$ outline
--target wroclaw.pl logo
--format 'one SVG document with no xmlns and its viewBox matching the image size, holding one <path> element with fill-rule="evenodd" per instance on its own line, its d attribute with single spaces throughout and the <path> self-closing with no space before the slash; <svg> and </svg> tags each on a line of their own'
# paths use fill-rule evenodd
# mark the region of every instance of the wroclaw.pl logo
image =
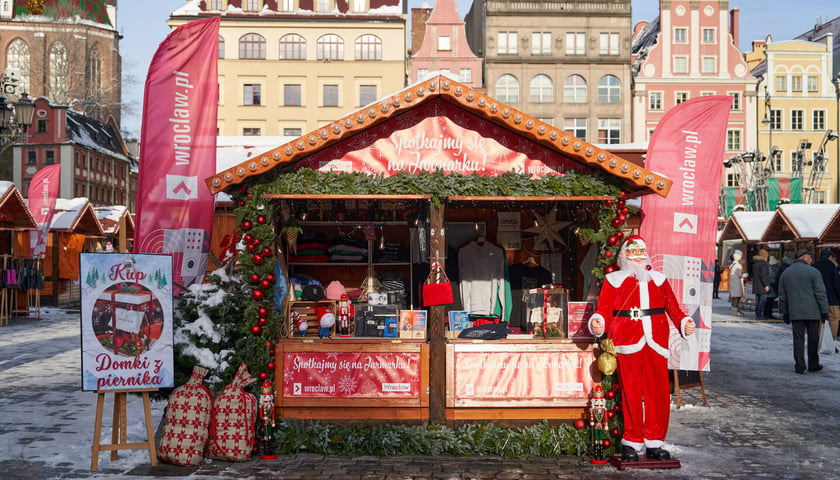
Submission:
<svg viewBox="0 0 840 480">
<path fill-rule="evenodd" d="M 293 395 L 301 395 L 302 393 L 302 384 L 300 383 L 294 383 L 293 386 Z"/>
</svg>

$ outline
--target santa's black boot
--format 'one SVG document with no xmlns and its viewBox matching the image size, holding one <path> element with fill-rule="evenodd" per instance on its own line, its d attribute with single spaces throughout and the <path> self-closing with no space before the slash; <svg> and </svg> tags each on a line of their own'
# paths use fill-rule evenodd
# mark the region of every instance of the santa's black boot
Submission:
<svg viewBox="0 0 840 480">
<path fill-rule="evenodd" d="M 629 462 L 635 462 L 639 460 L 638 453 L 633 447 L 625 445 L 622 450 L 622 460 Z"/>
<path fill-rule="evenodd" d="M 662 448 L 646 448 L 646 457 L 656 460 L 670 460 L 670 455 L 668 451 Z"/>
</svg>

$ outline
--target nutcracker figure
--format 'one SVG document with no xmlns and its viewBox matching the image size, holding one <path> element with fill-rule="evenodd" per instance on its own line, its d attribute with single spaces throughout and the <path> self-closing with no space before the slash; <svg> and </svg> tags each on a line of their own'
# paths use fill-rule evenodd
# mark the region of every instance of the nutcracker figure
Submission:
<svg viewBox="0 0 840 480">
<path fill-rule="evenodd" d="M 350 323 L 353 319 L 353 308 L 347 294 L 342 294 L 337 307 L 338 313 L 337 317 L 338 323 L 339 336 L 344 337 L 349 337 L 351 332 Z"/>
<path fill-rule="evenodd" d="M 593 392 L 592 403 L 589 421 L 592 432 L 592 450 L 591 463 L 596 464 L 607 464 L 607 459 L 605 453 L 605 448 L 609 447 L 610 441 L 608 438 L 608 418 L 606 414 L 606 400 L 601 385 L 595 385 Z"/>
<path fill-rule="evenodd" d="M 272 460 L 278 457 L 274 453 L 271 445 L 273 437 L 273 430 L 275 426 L 274 397 L 275 398 L 271 382 L 267 381 L 262 383 L 259 405 L 259 411 L 261 426 L 261 437 L 262 451 L 261 458 L 265 460 Z"/>
</svg>

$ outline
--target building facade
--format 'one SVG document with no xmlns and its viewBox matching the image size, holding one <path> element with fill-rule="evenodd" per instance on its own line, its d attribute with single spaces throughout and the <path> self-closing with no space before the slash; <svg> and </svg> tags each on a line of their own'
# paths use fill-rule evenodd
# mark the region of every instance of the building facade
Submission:
<svg viewBox="0 0 840 480">
<path fill-rule="evenodd" d="M 416 16 L 412 9 L 412 19 L 416 18 L 420 20 L 412 24 L 412 39 L 422 39 L 418 48 L 409 56 L 409 84 L 421 80 L 434 71 L 457 74 L 460 82 L 473 88 L 482 88 L 482 59 L 475 55 L 468 44 L 463 21 L 458 13 L 455 0 L 437 0 L 427 19 L 423 22 L 425 9 L 421 9 Z"/>
<path fill-rule="evenodd" d="M 298 136 L 403 87 L 406 73 L 406 15 L 399 0 L 234 0 L 207 0 L 200 2 L 191 2 L 171 14 L 168 24 L 173 28 L 202 16 L 221 15 L 218 70 L 219 80 L 218 135 L 239 135 Z"/>
<path fill-rule="evenodd" d="M 42 97 L 35 100 L 35 114 L 28 132 L 26 144 L 15 144 L 13 148 L 13 181 L 24 196 L 28 195 L 30 181 L 39 169 L 55 164 L 61 164 L 60 198 L 86 197 L 93 206 L 125 205 L 130 211 L 135 211 L 137 190 L 137 162 L 129 153 L 122 139 L 119 127 L 111 117 L 108 122 L 100 122 L 61 105 L 56 105 L 46 98 Z"/>
<path fill-rule="evenodd" d="M 830 31 L 812 41 L 801 40 L 769 41 L 764 45 L 765 61 L 752 71 L 758 80 L 759 104 L 757 109 L 758 125 L 758 150 L 766 152 L 773 151 L 771 167 L 773 177 L 801 179 L 802 191 L 802 203 L 826 203 L 838 201 L 837 169 L 837 155 L 838 108 L 835 86 L 832 82 L 834 38 Z"/>
<path fill-rule="evenodd" d="M 488 94 L 546 122 L 589 142 L 604 144 L 627 143 L 631 137 L 631 88 L 632 82 L 630 66 L 631 28 L 631 1 L 600 0 L 560 1 L 516 1 L 486 0 L 483 9 L 474 5 L 467 17 L 468 38 L 475 52 L 485 52 L 485 81 Z M 475 32 L 483 29 L 485 33 L 481 45 Z"/>
<path fill-rule="evenodd" d="M 708 95 L 728 95 L 733 97 L 728 123 L 725 150 L 720 162 L 757 147 L 756 90 L 756 79 L 752 76 L 738 47 L 739 10 L 733 9 L 730 14 L 727 0 L 660 0 L 660 17 L 651 23 L 641 22 L 634 28 L 633 53 L 634 85 L 633 98 L 633 142 L 647 142 L 660 120 L 673 107 L 692 98 Z M 732 171 L 728 168 L 726 178 L 733 179 Z"/>
<path fill-rule="evenodd" d="M 79 3 L 60 0 L 44 0 L 42 11 L 31 11 L 30 8 L 37 8 L 28 1 L 0 1 L 0 48 L 4 54 L 0 58 L 0 67 L 17 85 L 16 96 L 25 91 L 32 97 L 48 97 L 55 105 L 63 105 L 103 122 L 112 116 L 119 126 L 121 111 L 121 59 L 119 47 L 120 36 L 116 29 L 116 0 L 90 0 Z"/>
</svg>

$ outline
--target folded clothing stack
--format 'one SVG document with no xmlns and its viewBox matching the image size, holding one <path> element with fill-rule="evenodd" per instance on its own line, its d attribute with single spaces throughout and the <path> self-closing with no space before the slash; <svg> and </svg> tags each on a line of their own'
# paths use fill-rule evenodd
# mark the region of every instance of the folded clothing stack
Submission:
<svg viewBox="0 0 840 480">
<path fill-rule="evenodd" d="M 368 250 L 366 245 L 359 241 L 351 238 L 340 236 L 333 241 L 333 245 L 328 248 L 330 261 L 337 262 L 366 262 Z"/>
</svg>

